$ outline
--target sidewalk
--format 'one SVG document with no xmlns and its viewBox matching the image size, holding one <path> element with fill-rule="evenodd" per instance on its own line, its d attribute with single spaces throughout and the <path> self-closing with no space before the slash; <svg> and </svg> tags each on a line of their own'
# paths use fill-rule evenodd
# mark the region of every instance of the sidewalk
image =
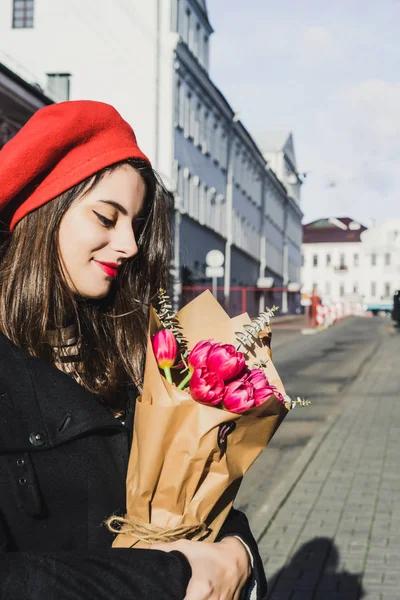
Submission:
<svg viewBox="0 0 400 600">
<path fill-rule="evenodd" d="M 333 416 L 322 429 L 320 435 L 309 443 L 270 501 L 257 516 L 260 525 L 254 528 L 267 573 L 270 600 L 356 600 L 363 598 L 378 600 L 400 600 L 400 332 L 388 327 L 378 352 L 374 354 L 344 396 L 340 414 Z"/>
</svg>

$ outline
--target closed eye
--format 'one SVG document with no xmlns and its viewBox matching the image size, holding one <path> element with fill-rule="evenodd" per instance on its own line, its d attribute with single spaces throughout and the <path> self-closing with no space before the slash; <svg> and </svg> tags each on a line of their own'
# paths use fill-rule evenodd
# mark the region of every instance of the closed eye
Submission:
<svg viewBox="0 0 400 600">
<path fill-rule="evenodd" d="M 115 225 L 114 221 L 109 219 L 103 215 L 94 210 L 93 211 L 93 212 L 97 217 L 104 227 L 109 228 L 110 228 Z"/>
</svg>

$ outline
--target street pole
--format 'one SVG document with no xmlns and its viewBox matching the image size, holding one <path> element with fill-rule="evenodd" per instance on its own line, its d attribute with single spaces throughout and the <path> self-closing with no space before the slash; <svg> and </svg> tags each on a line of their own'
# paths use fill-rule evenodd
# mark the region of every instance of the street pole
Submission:
<svg viewBox="0 0 400 600">
<path fill-rule="evenodd" d="M 172 303 L 174 312 L 178 311 L 180 307 L 180 301 L 182 290 L 182 286 L 180 276 L 180 228 L 181 222 L 180 201 L 180 197 L 178 193 L 174 193 L 174 245 L 173 268 L 173 292 Z"/>
<path fill-rule="evenodd" d="M 263 278 L 265 276 L 266 260 L 266 225 L 265 221 L 266 207 L 266 188 L 267 190 L 266 181 L 266 165 L 263 170 L 262 180 L 261 185 L 261 204 L 260 227 L 260 259 L 259 278 Z M 265 309 L 265 293 L 263 290 L 260 294 L 259 303 L 259 313 L 263 312 Z"/>
<path fill-rule="evenodd" d="M 288 200 L 286 197 L 285 204 L 284 227 L 283 252 L 283 286 L 286 290 L 282 292 L 282 302 L 281 313 L 288 313 L 288 296 L 286 291 L 289 281 L 289 255 L 287 230 L 288 226 L 288 214 L 289 208 L 288 204 Z"/>
<path fill-rule="evenodd" d="M 234 146 L 234 136 L 235 124 L 240 117 L 235 113 L 232 119 L 230 127 L 230 132 L 228 140 L 228 159 L 227 172 L 226 195 L 226 232 L 225 255 L 224 288 L 224 306 L 226 311 L 229 312 L 230 300 L 231 266 L 231 257 L 233 237 L 232 232 L 233 200 L 233 162 L 234 154 L 233 150 Z"/>
<path fill-rule="evenodd" d="M 213 296 L 217 299 L 217 279 L 218 278 L 214 277 L 212 279 L 212 292 Z"/>
</svg>

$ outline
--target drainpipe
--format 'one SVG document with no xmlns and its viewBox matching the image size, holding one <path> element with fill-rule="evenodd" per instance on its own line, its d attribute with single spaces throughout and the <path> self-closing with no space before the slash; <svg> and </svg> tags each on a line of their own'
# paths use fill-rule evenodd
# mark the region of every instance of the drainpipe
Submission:
<svg viewBox="0 0 400 600">
<path fill-rule="evenodd" d="M 228 161 L 227 170 L 226 193 L 226 237 L 225 250 L 224 273 L 224 305 L 226 312 L 229 312 L 230 300 L 231 274 L 231 257 L 233 237 L 232 225 L 233 207 L 233 180 L 234 142 L 235 124 L 239 121 L 239 116 L 236 112 L 231 120 L 228 144 Z"/>
<path fill-rule="evenodd" d="M 266 181 L 266 166 L 264 167 L 262 178 L 261 187 L 260 230 L 260 238 L 259 255 L 260 261 L 259 274 L 259 278 L 263 278 L 265 276 L 266 260 L 266 216 L 265 218 L 266 210 L 266 188 L 267 190 Z M 265 293 L 263 290 L 260 294 L 259 303 L 259 312 L 261 313 L 265 308 Z"/>
<path fill-rule="evenodd" d="M 158 172 L 160 170 L 159 159 L 160 115 L 160 83 L 161 61 L 161 0 L 156 0 L 156 67 L 155 71 L 156 77 L 155 111 L 155 141 L 154 162 L 155 168 Z"/>
<path fill-rule="evenodd" d="M 283 251 L 283 287 L 287 288 L 289 281 L 289 253 L 287 231 L 288 219 L 289 201 L 286 196 L 285 202 L 284 225 Z M 286 290 L 282 294 L 282 302 L 281 313 L 288 313 L 288 295 Z"/>
</svg>

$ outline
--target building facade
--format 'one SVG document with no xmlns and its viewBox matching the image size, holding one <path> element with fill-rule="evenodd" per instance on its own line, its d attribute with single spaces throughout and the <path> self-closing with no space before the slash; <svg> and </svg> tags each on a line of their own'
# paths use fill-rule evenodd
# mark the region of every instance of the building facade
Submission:
<svg viewBox="0 0 400 600">
<path fill-rule="evenodd" d="M 31 85 L 0 62 L 0 148 L 14 136 L 17 132 L 38 109 L 52 103 L 52 100 L 46 96 L 36 87 Z"/>
<path fill-rule="evenodd" d="M 327 218 L 304 225 L 303 234 L 302 259 L 303 263 L 301 279 L 303 284 L 303 292 L 308 295 L 315 291 L 327 305 L 350 301 L 361 302 L 366 310 L 376 312 L 381 310 L 388 311 L 392 308 L 394 291 L 400 288 L 400 219 L 389 220 L 379 226 L 373 225 L 368 228 L 349 218 Z"/>
<path fill-rule="evenodd" d="M 145 2 L 120 0 L 7 0 L 0 4 L 0 57 L 6 52 L 8 60 L 25 67 L 45 91 L 56 100 L 88 98 L 112 103 L 134 128 L 141 146 L 175 198 L 173 223 L 174 253 L 172 266 L 174 303 L 178 304 L 182 294 L 182 287 L 210 285 L 205 273 L 205 256 L 210 249 L 220 249 L 225 255 L 225 275 L 219 281 L 219 297 L 234 313 L 241 312 L 243 293 L 231 289 L 237 287 L 260 288 L 248 294 L 248 309 L 253 313 L 272 299 L 261 291 L 264 287 L 280 289 L 280 296 L 274 300 L 285 311 L 294 309 L 299 296 L 282 294 L 282 288 L 299 285 L 301 234 L 300 181 L 290 182 L 286 174 L 297 177 L 292 136 L 275 152 L 258 144 L 237 117 L 229 103 L 209 76 L 211 26 L 205 0 L 149 0 Z M 276 165 L 269 165 L 264 150 L 269 150 L 272 161 L 276 153 Z M 279 160 L 290 167 L 280 173 Z"/>
</svg>

